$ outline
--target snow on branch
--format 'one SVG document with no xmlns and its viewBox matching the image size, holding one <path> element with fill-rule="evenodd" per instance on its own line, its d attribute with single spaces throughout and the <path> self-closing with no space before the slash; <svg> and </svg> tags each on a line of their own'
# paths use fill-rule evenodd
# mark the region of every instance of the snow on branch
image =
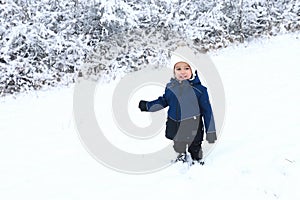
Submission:
<svg viewBox="0 0 300 200">
<path fill-rule="evenodd" d="M 213 0 L 199 1 L 171 0 L 95 0 L 91 1 L 81 0 L 68 0 L 64 1 L 52 0 L 0 0 L 0 95 L 10 94 L 60 85 L 67 85 L 74 82 L 78 76 L 86 76 L 97 80 L 104 78 L 110 80 L 119 72 L 126 72 L 151 66 L 162 67 L 168 63 L 170 51 L 175 48 L 177 43 L 184 41 L 195 49 L 204 52 L 214 49 L 223 48 L 234 42 L 242 42 L 255 37 L 270 36 L 280 33 L 291 32 L 300 30 L 300 2 L 295 0 L 290 1 L 282 0 L 227 0 L 217 1 Z"/>
</svg>

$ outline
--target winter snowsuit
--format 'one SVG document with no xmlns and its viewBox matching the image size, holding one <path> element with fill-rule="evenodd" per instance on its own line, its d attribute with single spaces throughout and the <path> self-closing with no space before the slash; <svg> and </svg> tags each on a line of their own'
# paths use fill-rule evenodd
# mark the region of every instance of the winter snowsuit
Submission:
<svg viewBox="0 0 300 200">
<path fill-rule="evenodd" d="M 169 106 L 168 113 L 168 118 L 166 124 L 166 129 L 165 133 L 167 138 L 174 141 L 174 150 L 180 153 L 185 151 L 185 147 L 177 144 L 189 144 L 189 151 L 199 151 L 199 149 L 203 140 L 204 129 L 205 126 L 206 133 L 216 132 L 215 127 L 214 119 L 207 91 L 207 88 L 202 85 L 196 72 L 195 78 L 192 80 L 184 80 L 180 82 L 173 78 L 170 81 L 166 86 L 164 95 L 153 101 L 148 101 L 146 104 L 146 111 L 154 112 Z M 203 119 L 204 121 L 204 128 L 203 126 Z"/>
</svg>

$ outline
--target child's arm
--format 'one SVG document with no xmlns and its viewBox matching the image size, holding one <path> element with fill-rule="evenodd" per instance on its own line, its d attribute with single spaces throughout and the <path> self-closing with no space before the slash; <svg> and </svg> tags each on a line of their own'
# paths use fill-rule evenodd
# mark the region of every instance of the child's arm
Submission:
<svg viewBox="0 0 300 200">
<path fill-rule="evenodd" d="M 209 98 L 206 87 L 204 91 L 203 89 L 201 96 L 200 97 L 199 105 L 200 103 L 201 114 L 203 115 L 205 128 L 206 132 L 206 140 L 210 143 L 214 143 L 215 140 L 217 140 L 216 133 L 214 118 Z"/>
<path fill-rule="evenodd" d="M 147 101 L 141 100 L 139 103 L 139 107 L 141 111 L 143 111 L 154 112 L 162 109 L 168 106 L 168 104 L 164 93 L 164 95 L 155 100 L 151 101 Z"/>
</svg>

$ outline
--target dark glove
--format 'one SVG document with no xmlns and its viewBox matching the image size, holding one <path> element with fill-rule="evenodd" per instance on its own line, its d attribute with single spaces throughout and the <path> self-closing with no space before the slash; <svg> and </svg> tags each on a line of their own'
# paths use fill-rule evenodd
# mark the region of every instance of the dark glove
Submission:
<svg viewBox="0 0 300 200">
<path fill-rule="evenodd" d="M 141 100 L 139 103 L 139 107 L 141 111 L 147 111 L 148 109 L 147 108 L 147 104 L 146 106 L 147 102 L 148 101 Z"/>
<path fill-rule="evenodd" d="M 209 132 L 211 133 L 206 133 L 206 139 L 208 142 L 209 143 L 214 143 L 217 139 L 217 137 L 216 132 Z"/>
</svg>

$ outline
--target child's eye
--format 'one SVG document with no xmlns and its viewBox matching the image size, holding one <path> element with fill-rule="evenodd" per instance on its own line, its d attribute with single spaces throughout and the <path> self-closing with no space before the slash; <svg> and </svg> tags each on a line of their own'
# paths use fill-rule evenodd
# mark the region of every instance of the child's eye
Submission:
<svg viewBox="0 0 300 200">
<path fill-rule="evenodd" d="M 180 71 L 182 69 L 180 68 L 176 68 L 177 71 Z"/>
<path fill-rule="evenodd" d="M 188 68 L 185 68 L 185 70 L 189 70 L 191 68 L 186 67 Z"/>
</svg>

